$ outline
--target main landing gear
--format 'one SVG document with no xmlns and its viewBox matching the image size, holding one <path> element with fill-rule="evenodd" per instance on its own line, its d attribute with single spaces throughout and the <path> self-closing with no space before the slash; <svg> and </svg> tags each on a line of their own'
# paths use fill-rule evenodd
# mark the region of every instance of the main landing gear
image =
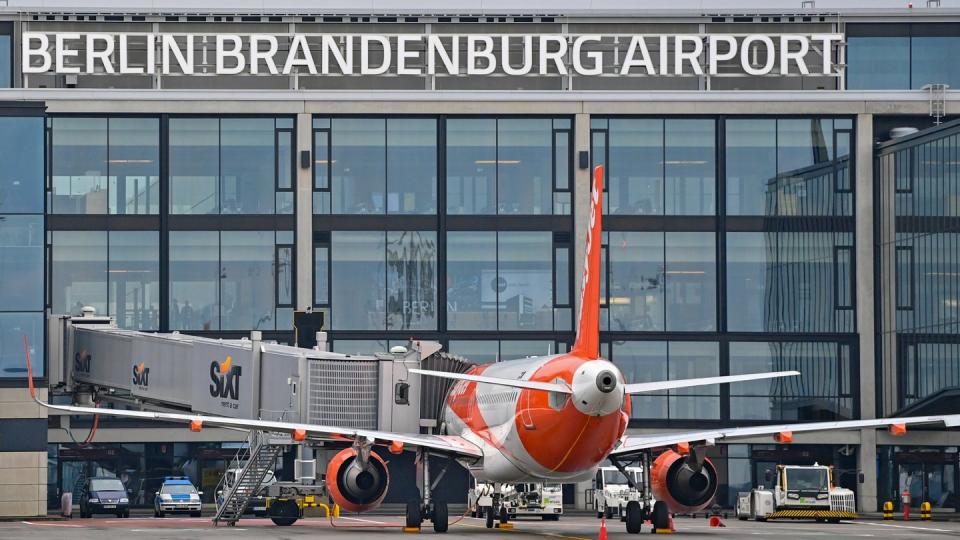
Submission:
<svg viewBox="0 0 960 540">
<path fill-rule="evenodd" d="M 431 484 L 429 472 L 429 454 L 420 450 L 418 454 L 418 460 L 422 466 L 423 488 L 423 495 L 421 499 L 419 489 L 416 497 L 407 502 L 405 514 L 405 527 L 420 529 L 424 520 L 431 520 L 434 531 L 438 533 L 447 533 L 449 525 L 449 513 L 447 503 L 432 497 L 432 491 L 446 473 L 448 467 L 444 467 Z"/>
</svg>

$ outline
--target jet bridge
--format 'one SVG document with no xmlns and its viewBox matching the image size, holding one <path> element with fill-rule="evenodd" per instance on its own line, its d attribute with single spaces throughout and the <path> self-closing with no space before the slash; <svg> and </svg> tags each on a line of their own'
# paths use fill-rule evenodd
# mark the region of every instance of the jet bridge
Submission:
<svg viewBox="0 0 960 540">
<path fill-rule="evenodd" d="M 111 319 L 87 313 L 80 317 L 54 316 L 50 318 L 50 385 L 54 392 L 73 394 L 76 401 L 105 400 L 153 409 L 164 409 L 241 418 L 252 418 L 415 433 L 420 432 L 420 378 L 407 371 L 441 349 L 438 343 L 412 341 L 408 347 L 394 348 L 393 352 L 370 355 L 352 355 L 327 352 L 321 347 L 306 349 L 262 341 L 257 330 L 244 339 L 217 339 L 178 333 L 152 333 L 118 329 Z"/>
</svg>

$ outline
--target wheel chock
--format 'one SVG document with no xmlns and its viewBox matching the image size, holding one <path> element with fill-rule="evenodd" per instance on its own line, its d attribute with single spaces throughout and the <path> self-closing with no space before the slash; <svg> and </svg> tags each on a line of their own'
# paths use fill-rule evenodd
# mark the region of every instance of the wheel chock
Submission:
<svg viewBox="0 0 960 540">
<path fill-rule="evenodd" d="M 507 522 L 509 523 L 498 523 L 496 527 L 500 529 L 513 529 L 515 524 Z"/>
<path fill-rule="evenodd" d="M 404 533 L 420 533 L 422 528 L 418 527 L 403 527 L 403 529 L 402 529 Z"/>
</svg>

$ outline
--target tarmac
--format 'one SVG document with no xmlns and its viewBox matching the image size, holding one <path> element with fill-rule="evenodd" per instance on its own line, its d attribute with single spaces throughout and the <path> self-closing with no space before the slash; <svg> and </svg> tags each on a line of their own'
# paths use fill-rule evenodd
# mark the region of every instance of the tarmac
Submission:
<svg viewBox="0 0 960 540">
<path fill-rule="evenodd" d="M 232 538 L 269 539 L 310 538 L 315 539 L 342 538 L 360 539 L 373 538 L 403 538 L 417 533 L 403 532 L 401 516 L 373 515 L 344 516 L 331 522 L 322 518 L 306 518 L 289 527 L 277 527 L 268 519 L 244 518 L 234 526 L 213 526 L 209 517 L 196 518 L 180 517 L 153 518 L 151 514 L 139 514 L 126 519 L 114 518 L 27 520 L 0 522 L 0 539 L 34 539 L 101 540 L 114 538 L 148 540 L 161 540 L 191 538 Z M 749 522 L 733 519 L 723 520 L 724 527 L 710 527 L 706 519 L 680 517 L 675 520 L 676 533 L 672 537 L 706 539 L 793 539 L 870 538 L 915 539 L 960 537 L 960 522 L 946 522 L 859 520 L 833 524 L 808 521 Z M 501 538 L 505 540 L 542 539 L 595 540 L 600 534 L 600 521 L 590 514 L 565 515 L 557 522 L 528 518 L 517 519 L 509 529 L 487 529 L 482 519 L 451 517 L 450 531 L 441 537 L 448 540 L 461 539 Z M 638 537 L 625 532 L 624 524 L 615 519 L 606 523 L 608 539 L 625 539 Z M 420 535 L 436 535 L 427 521 Z M 650 534 L 650 526 L 645 524 L 641 534 Z"/>
</svg>

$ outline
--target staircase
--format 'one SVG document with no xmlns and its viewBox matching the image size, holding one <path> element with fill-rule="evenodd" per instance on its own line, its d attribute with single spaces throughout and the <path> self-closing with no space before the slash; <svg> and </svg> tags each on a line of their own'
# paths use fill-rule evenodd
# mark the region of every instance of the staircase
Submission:
<svg viewBox="0 0 960 540">
<path fill-rule="evenodd" d="M 222 522 L 232 527 L 239 520 L 248 506 L 251 499 L 258 494 L 268 473 L 283 449 L 282 445 L 270 444 L 269 435 L 263 432 L 251 431 L 248 441 L 248 449 L 238 453 L 233 466 L 240 469 L 234 477 L 232 485 L 226 480 L 231 476 L 229 468 L 225 473 L 217 489 L 218 494 L 222 489 L 223 495 L 222 501 L 218 499 L 217 513 L 213 519 L 215 527 Z"/>
</svg>

